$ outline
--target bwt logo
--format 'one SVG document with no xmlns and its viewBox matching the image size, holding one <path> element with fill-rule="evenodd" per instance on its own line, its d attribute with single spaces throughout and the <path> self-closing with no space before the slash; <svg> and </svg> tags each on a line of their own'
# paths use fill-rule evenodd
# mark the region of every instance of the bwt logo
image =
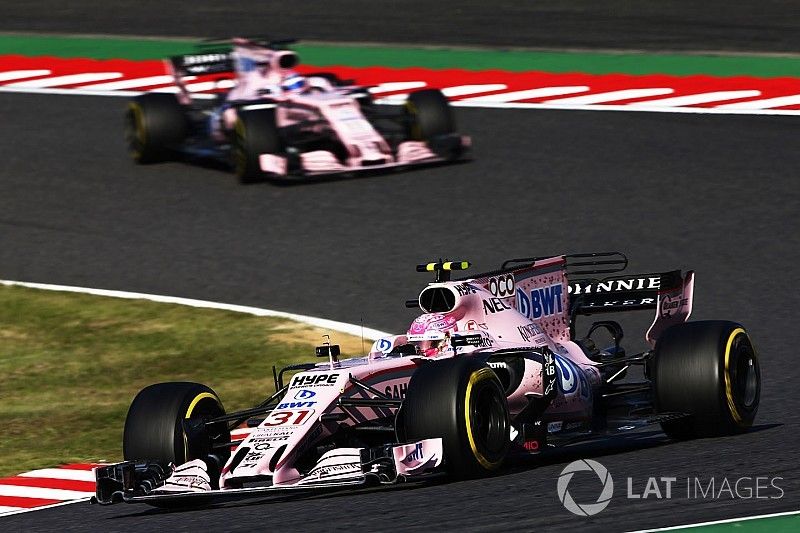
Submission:
<svg viewBox="0 0 800 533">
<path fill-rule="evenodd" d="M 297 392 L 294 397 L 296 399 L 306 399 L 314 397 L 317 394 L 311 390 L 303 389 Z"/>
<path fill-rule="evenodd" d="M 593 516 L 604 510 L 610 502 L 614 488 L 613 480 L 607 469 L 601 463 L 588 459 L 582 459 L 570 463 L 562 470 L 557 483 L 557 491 L 559 499 L 566 509 L 577 516 Z M 568 487 L 575 473 L 583 471 L 594 472 L 602 483 L 602 490 L 595 503 L 578 504 L 569 493 Z"/>
<path fill-rule="evenodd" d="M 528 295 L 521 289 L 517 289 L 516 293 L 517 297 L 517 308 L 521 314 L 532 319 L 537 319 L 555 314 L 563 312 L 562 301 L 563 288 L 561 283 L 541 288 L 533 288 Z"/>
<path fill-rule="evenodd" d="M 423 456 L 423 443 L 417 443 L 414 450 L 407 455 L 403 462 L 407 464 L 416 461 L 420 461 Z"/>
</svg>

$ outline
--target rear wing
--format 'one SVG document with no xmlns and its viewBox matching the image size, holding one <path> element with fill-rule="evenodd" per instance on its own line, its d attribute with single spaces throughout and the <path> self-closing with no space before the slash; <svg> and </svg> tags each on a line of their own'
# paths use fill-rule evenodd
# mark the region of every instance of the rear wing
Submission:
<svg viewBox="0 0 800 533">
<path fill-rule="evenodd" d="M 173 56 L 168 59 L 169 65 L 174 75 L 178 76 L 215 74 L 228 73 L 233 73 L 234 69 L 233 59 L 230 50 L 211 50 L 192 54 Z"/>
<path fill-rule="evenodd" d="M 227 50 L 209 50 L 196 53 L 173 56 L 165 60 L 166 69 L 173 77 L 178 90 L 178 97 L 182 104 L 191 104 L 190 92 L 187 87 L 185 78 L 192 77 L 217 75 L 217 83 L 222 79 L 231 79 L 234 74 L 234 62 L 231 51 Z"/>
<path fill-rule="evenodd" d="M 623 253 L 614 251 L 563 255 L 563 266 L 567 281 L 570 337 L 574 337 L 574 328 L 577 315 L 590 315 L 600 313 L 613 313 L 640 310 L 656 310 L 656 316 L 646 335 L 647 341 L 653 344 L 663 330 L 672 325 L 687 320 L 691 312 L 693 295 L 694 271 L 688 271 L 685 276 L 678 270 L 656 273 L 597 277 L 598 274 L 616 274 L 626 269 L 629 260 Z M 476 275 L 475 278 L 495 277 L 504 274 L 515 275 L 548 258 L 548 256 L 512 259 L 505 261 L 499 270 Z"/>
</svg>

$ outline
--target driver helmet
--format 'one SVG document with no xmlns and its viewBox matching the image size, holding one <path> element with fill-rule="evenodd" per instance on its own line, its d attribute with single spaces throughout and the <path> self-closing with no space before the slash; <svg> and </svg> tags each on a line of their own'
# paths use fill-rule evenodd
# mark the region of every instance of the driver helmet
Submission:
<svg viewBox="0 0 800 533">
<path fill-rule="evenodd" d="M 305 77 L 298 74 L 291 74 L 284 79 L 281 85 L 282 91 L 293 92 L 299 92 L 306 88 L 307 84 L 307 80 Z"/>
</svg>

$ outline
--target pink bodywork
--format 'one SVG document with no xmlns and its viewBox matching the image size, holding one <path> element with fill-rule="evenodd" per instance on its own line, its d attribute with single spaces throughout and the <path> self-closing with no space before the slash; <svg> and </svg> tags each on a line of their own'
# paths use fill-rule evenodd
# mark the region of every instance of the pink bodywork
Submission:
<svg viewBox="0 0 800 533">
<path fill-rule="evenodd" d="M 392 411 L 384 407 L 341 407 L 335 404 L 340 397 L 366 398 L 371 397 L 349 381 L 351 375 L 390 397 L 402 398 L 418 365 L 427 358 L 471 357 L 502 349 L 547 348 L 555 355 L 557 392 L 543 416 L 543 422 L 568 427 L 589 422 L 592 415 L 593 389 L 602 382 L 598 367 L 570 337 L 568 289 L 564 257 L 548 258 L 503 274 L 472 279 L 429 284 L 422 292 L 437 289 L 451 292 L 455 302 L 446 313 L 425 313 L 414 320 L 405 334 L 377 339 L 366 357 L 319 364 L 313 369 L 294 375 L 284 398 L 275 410 L 243 440 L 238 449 L 249 448 L 240 463 L 231 471 L 237 451 L 223 470 L 220 485 L 223 489 L 237 487 L 237 480 L 270 475 L 274 485 L 300 485 L 311 482 L 294 467 L 294 460 L 315 443 L 337 431 L 339 423 L 349 425 L 392 415 Z M 690 271 L 679 286 L 660 291 L 655 320 L 647 334 L 648 341 L 654 342 L 660 332 L 676 322 L 685 321 L 691 311 L 693 275 Z M 423 474 L 440 465 L 444 458 L 441 438 L 393 446 L 393 454 L 397 473 L 405 475 Z M 529 397 L 545 397 L 542 364 L 534 358 L 525 357 L 521 383 L 507 396 L 511 419 L 529 404 Z M 349 479 L 360 474 L 353 461 L 347 465 L 325 463 L 331 459 L 324 456 L 317 464 L 313 481 L 318 482 L 323 471 L 330 481 Z M 450 341 L 456 334 L 481 334 L 481 347 L 453 347 Z M 417 346 L 419 354 L 407 356 L 390 355 L 398 346 L 410 344 Z"/>
</svg>

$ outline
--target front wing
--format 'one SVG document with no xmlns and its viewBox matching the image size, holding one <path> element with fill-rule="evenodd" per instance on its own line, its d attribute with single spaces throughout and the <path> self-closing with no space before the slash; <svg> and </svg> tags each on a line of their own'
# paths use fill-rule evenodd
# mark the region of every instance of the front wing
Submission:
<svg viewBox="0 0 800 533">
<path fill-rule="evenodd" d="M 290 483 L 272 484 L 269 475 L 253 481 L 253 486 L 231 488 L 211 489 L 208 483 L 188 481 L 174 465 L 150 461 L 135 462 L 129 461 L 102 466 L 96 469 L 96 493 L 91 502 L 107 505 L 120 502 L 133 503 L 137 502 L 182 505 L 198 504 L 220 499 L 240 499 L 258 496 L 278 491 L 294 491 L 347 488 L 375 484 L 391 484 L 409 477 L 422 477 L 436 471 L 443 463 L 443 450 L 442 439 L 436 438 L 398 445 L 387 445 L 376 448 L 337 448 L 322 455 L 315 466 L 301 478 Z M 196 460 L 186 464 L 203 462 Z"/>
</svg>

